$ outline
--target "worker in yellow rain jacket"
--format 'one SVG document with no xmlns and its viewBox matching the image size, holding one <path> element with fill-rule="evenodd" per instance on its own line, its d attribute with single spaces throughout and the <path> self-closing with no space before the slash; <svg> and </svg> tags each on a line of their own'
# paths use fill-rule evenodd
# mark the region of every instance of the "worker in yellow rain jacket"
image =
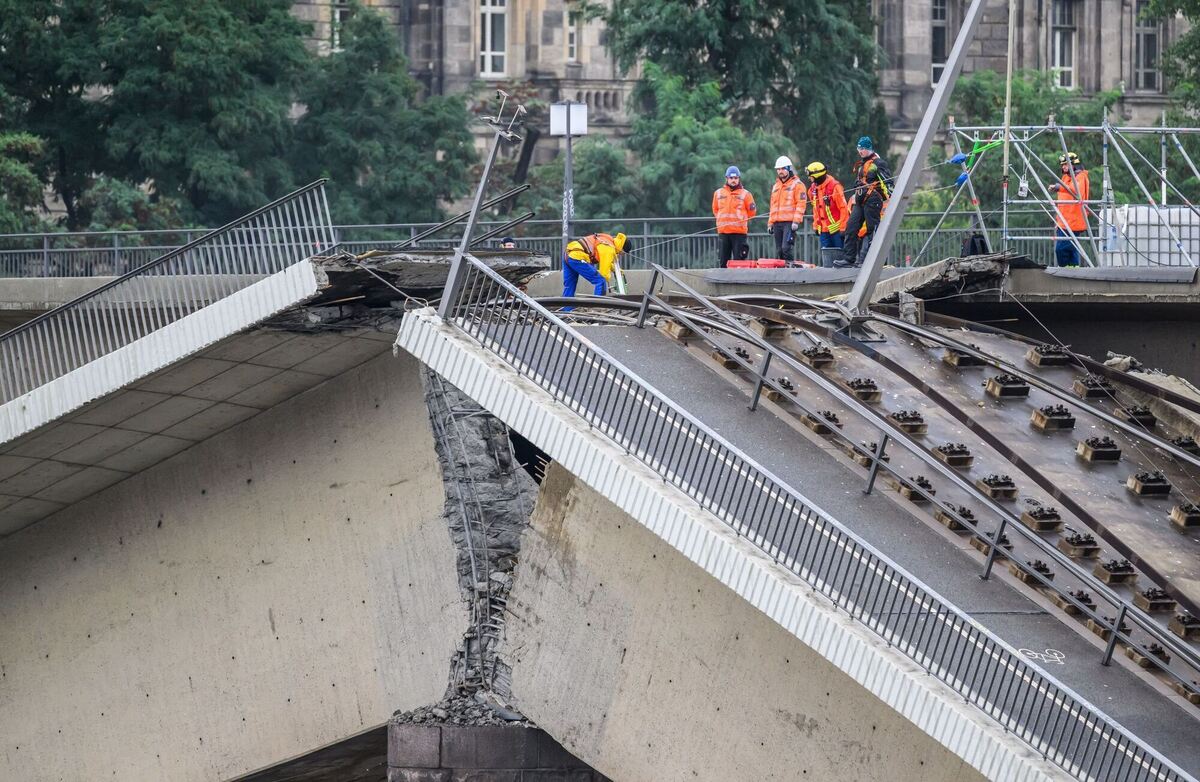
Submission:
<svg viewBox="0 0 1200 782">
<path fill-rule="evenodd" d="M 606 233 L 597 233 L 581 237 L 568 243 L 563 261 L 563 297 L 574 297 L 580 276 L 592 284 L 595 295 L 604 295 L 609 284 L 613 277 L 615 261 L 618 255 L 632 250 L 632 242 L 622 233 L 618 233 L 614 236 Z"/>
</svg>

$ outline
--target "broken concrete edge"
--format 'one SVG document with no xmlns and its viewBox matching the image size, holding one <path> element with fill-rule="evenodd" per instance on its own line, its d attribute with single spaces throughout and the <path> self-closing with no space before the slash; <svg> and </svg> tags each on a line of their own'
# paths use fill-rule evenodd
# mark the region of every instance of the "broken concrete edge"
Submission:
<svg viewBox="0 0 1200 782">
<path fill-rule="evenodd" d="M 442 703 L 408 715 L 406 721 L 446 720 L 451 713 L 470 724 L 494 724 L 522 719 L 508 707 L 512 670 L 498 655 L 508 597 L 522 537 L 536 498 L 537 485 L 516 461 L 506 426 L 458 389 L 427 368 L 421 376 L 445 491 L 444 521 L 456 552 L 457 581 L 471 620 L 451 661 L 447 694 Z M 479 703 L 464 703 L 464 697 L 476 693 Z"/>
<path fill-rule="evenodd" d="M 445 248 L 386 250 L 375 255 L 344 253 L 313 259 L 329 280 L 314 304 L 318 306 L 333 302 L 355 301 L 376 306 L 392 301 L 437 299 L 445 286 L 449 264 L 455 250 Z M 533 277 L 552 268 L 549 256 L 516 250 L 478 249 L 470 252 L 499 275 L 516 285 L 524 285 Z"/>
<path fill-rule="evenodd" d="M 327 283 L 323 274 L 313 262 L 301 261 L 284 270 L 263 278 L 84 365 L 44 384 L 0 406 L 0 443 L 6 443 L 80 408 L 90 402 L 145 378 L 224 339 L 312 298 Z"/>
<path fill-rule="evenodd" d="M 543 390 L 461 332 L 443 323 L 431 309 L 407 313 L 395 342 L 456 385 L 586 483 L 826 659 L 867 690 L 978 771 L 991 778 L 1063 780 L 1072 778 L 941 682 L 862 625 L 841 613 L 824 597 L 674 487 L 666 484 L 642 463 L 581 422 Z"/>
</svg>

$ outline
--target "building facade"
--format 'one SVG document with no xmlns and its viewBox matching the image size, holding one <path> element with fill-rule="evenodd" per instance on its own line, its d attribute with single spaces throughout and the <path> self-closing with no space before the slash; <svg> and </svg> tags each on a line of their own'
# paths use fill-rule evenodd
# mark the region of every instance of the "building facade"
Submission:
<svg viewBox="0 0 1200 782">
<path fill-rule="evenodd" d="M 397 27 L 413 75 L 433 94 L 455 93 L 488 86 L 529 85 L 540 99 L 547 102 L 570 100 L 588 103 L 589 133 L 615 135 L 628 126 L 626 107 L 637 74 L 622 75 L 606 49 L 606 33 L 600 20 L 586 20 L 564 0 L 359 0 L 362 5 L 375 8 L 390 18 Z M 313 45 L 323 52 L 339 46 L 339 25 L 352 13 L 348 0 L 297 0 L 292 13 L 313 24 Z M 540 149 L 539 157 L 553 154 L 551 149 Z"/>
<path fill-rule="evenodd" d="M 1122 123 L 1157 123 L 1167 103 L 1168 86 L 1161 70 L 1162 51 L 1184 30 L 1182 19 L 1159 24 L 1141 20 L 1149 0 L 1015 0 L 1017 24 L 1013 68 L 1052 72 L 1059 85 L 1088 95 L 1120 87 L 1125 95 L 1115 109 Z M 895 133 L 901 139 L 919 123 L 958 33 L 969 0 L 873 0 L 879 43 L 886 61 L 880 73 L 881 95 Z M 1004 73 L 1007 64 L 1008 0 L 989 0 L 964 66 L 965 74 L 986 69 Z"/>
<path fill-rule="evenodd" d="M 455 92 L 481 85 L 529 83 L 540 99 L 550 102 L 569 99 L 588 103 L 590 132 L 616 135 L 628 127 L 627 105 L 636 74 L 622 74 L 606 49 L 606 32 L 599 20 L 586 20 L 564 0 L 360 0 L 386 14 L 397 27 L 413 73 L 432 94 Z M 1123 86 L 1124 97 L 1116 108 L 1120 122 L 1155 123 L 1167 104 L 1167 88 L 1160 66 L 1163 49 L 1183 31 L 1183 20 L 1153 25 L 1140 19 L 1150 0 L 1014 0 L 1017 4 L 1016 69 L 1051 70 L 1061 86 L 1089 94 Z M 881 96 L 892 124 L 894 142 L 903 146 L 920 120 L 951 49 L 969 0 L 871 0 L 877 21 L 877 40 L 885 58 L 880 73 Z M 1007 46 L 1007 0 L 989 0 L 963 71 L 1005 70 Z M 326 52 L 339 46 L 339 27 L 352 11 L 348 0 L 296 0 L 294 14 L 313 23 L 313 45 Z M 553 154 L 545 139 L 540 146 L 539 160 Z"/>
</svg>

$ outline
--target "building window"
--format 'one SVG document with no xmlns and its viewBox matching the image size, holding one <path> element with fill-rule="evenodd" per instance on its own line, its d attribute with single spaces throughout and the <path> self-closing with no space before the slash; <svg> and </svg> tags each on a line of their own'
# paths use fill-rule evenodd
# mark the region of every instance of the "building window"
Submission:
<svg viewBox="0 0 1200 782">
<path fill-rule="evenodd" d="M 1051 49 L 1051 62 L 1058 86 L 1064 88 L 1075 88 L 1075 43 L 1076 37 L 1075 0 L 1053 0 L 1052 8 Z"/>
<path fill-rule="evenodd" d="M 573 63 L 579 61 L 579 44 L 581 32 L 580 27 L 580 14 L 575 11 L 570 11 L 567 16 L 566 45 L 566 60 Z"/>
<path fill-rule="evenodd" d="M 931 66 L 931 82 L 935 85 L 940 81 L 948 56 L 948 0 L 932 0 L 931 11 L 932 37 Z"/>
<path fill-rule="evenodd" d="M 506 0 L 480 0 L 480 45 L 479 50 L 480 74 L 484 76 L 504 76 L 506 71 Z"/>
<path fill-rule="evenodd" d="M 340 51 L 342 48 L 342 32 L 344 24 L 348 21 L 351 13 L 351 8 L 349 4 L 349 0 L 333 0 L 331 8 L 330 29 L 330 37 L 331 47 L 333 51 Z"/>
<path fill-rule="evenodd" d="M 1159 67 L 1160 44 L 1161 36 L 1159 26 L 1143 18 L 1150 4 L 1148 0 L 1137 0 L 1135 7 L 1134 35 L 1135 39 L 1134 88 L 1141 91 L 1158 92 L 1161 88 L 1161 79 Z"/>
</svg>

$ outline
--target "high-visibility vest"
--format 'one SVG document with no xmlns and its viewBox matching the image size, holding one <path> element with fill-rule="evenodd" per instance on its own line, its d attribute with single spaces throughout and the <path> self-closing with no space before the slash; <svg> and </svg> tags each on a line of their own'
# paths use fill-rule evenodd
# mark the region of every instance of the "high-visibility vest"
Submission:
<svg viewBox="0 0 1200 782">
<path fill-rule="evenodd" d="M 1069 229 L 1074 233 L 1085 233 L 1088 227 L 1084 203 L 1090 198 L 1090 184 L 1087 169 L 1075 169 L 1074 182 L 1069 171 L 1062 175 L 1060 188 L 1057 193 L 1057 213 L 1056 223 L 1059 228 Z M 1075 182 L 1078 182 L 1079 194 L 1075 192 Z"/>
<path fill-rule="evenodd" d="M 878 154 L 872 153 L 869 157 L 861 159 L 854 164 L 855 179 L 859 194 L 864 199 L 877 190 L 879 191 L 883 199 L 887 200 L 890 196 L 890 189 L 876 163 L 878 159 Z"/>
<path fill-rule="evenodd" d="M 807 205 L 806 191 L 797 176 L 792 175 L 785 181 L 781 181 L 777 178 L 773 186 L 770 200 L 769 223 L 798 223 L 802 221 Z"/>
<path fill-rule="evenodd" d="M 605 233 L 597 233 L 581 237 L 568 244 L 568 254 L 570 254 L 571 244 L 577 244 L 587 256 L 587 260 L 594 264 L 598 263 L 597 249 L 602 244 L 609 245 L 615 249 L 615 240 L 612 235 Z M 586 260 L 581 258 L 578 260 Z"/>
<path fill-rule="evenodd" d="M 814 230 L 819 234 L 825 233 L 830 234 L 839 233 L 846 228 L 849 212 L 845 197 L 843 186 L 832 175 L 827 175 L 821 184 L 812 184 L 809 189 L 808 200 L 812 202 L 813 212 Z"/>
<path fill-rule="evenodd" d="M 734 189 L 726 185 L 716 190 L 713 195 L 712 210 L 717 223 L 717 233 L 722 234 L 748 234 L 748 221 L 757 214 L 756 204 L 750 192 L 743 187 Z"/>
<path fill-rule="evenodd" d="M 584 236 L 571 241 L 567 246 L 567 256 L 575 260 L 587 262 L 597 266 L 597 270 L 604 279 L 611 279 L 615 260 L 617 253 L 614 236 L 604 233 L 597 233 Z"/>
</svg>

